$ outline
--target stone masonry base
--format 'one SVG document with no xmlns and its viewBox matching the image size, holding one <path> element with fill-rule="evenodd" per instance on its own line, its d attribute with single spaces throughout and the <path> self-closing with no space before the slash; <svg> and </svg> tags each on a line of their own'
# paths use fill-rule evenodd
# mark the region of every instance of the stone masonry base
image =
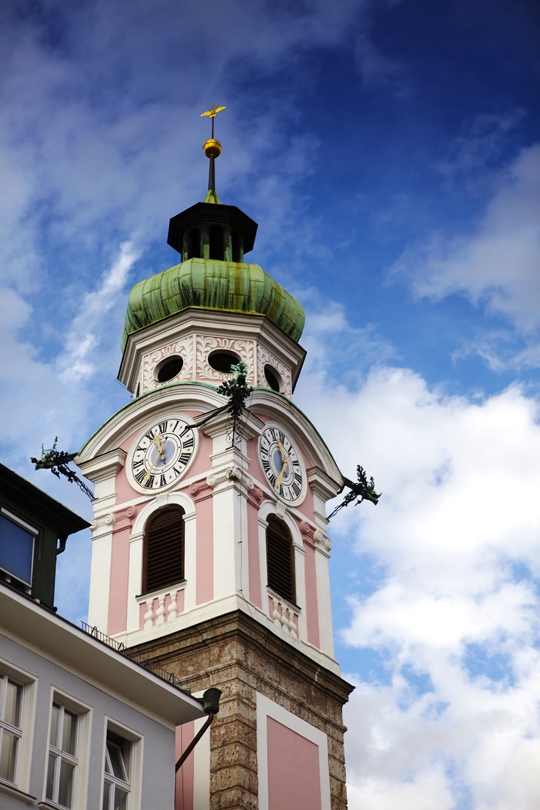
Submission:
<svg viewBox="0 0 540 810">
<path fill-rule="evenodd" d="M 347 802 L 345 781 L 344 736 L 345 728 L 342 721 L 342 707 L 354 687 L 316 663 L 243 612 L 236 611 L 130 649 L 131 653 L 173 673 L 194 692 L 212 687 L 221 689 L 220 711 L 210 728 L 211 766 L 210 789 L 210 810 L 258 810 L 256 692 L 260 693 L 325 733 L 328 739 L 331 810 L 346 810 Z"/>
</svg>

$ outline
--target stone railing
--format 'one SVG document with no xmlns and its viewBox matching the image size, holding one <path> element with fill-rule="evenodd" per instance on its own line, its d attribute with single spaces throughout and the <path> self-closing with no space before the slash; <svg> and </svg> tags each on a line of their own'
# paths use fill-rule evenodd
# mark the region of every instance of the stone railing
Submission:
<svg viewBox="0 0 540 810">
<path fill-rule="evenodd" d="M 179 591 L 183 590 L 183 585 L 168 589 L 158 593 L 144 595 L 136 598 L 140 605 L 144 605 L 146 609 L 144 616 L 144 628 L 145 630 L 174 622 L 178 616 L 178 602 L 177 598 Z"/>
<path fill-rule="evenodd" d="M 298 612 L 294 610 L 290 604 L 273 593 L 268 593 L 269 603 L 269 614 L 275 625 L 281 629 L 282 631 L 296 639 L 298 636 L 298 622 L 299 616 Z"/>
</svg>

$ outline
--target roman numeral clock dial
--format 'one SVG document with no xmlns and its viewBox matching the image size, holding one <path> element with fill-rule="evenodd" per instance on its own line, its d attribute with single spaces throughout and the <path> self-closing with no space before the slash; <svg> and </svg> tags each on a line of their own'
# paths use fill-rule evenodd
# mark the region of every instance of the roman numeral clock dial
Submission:
<svg viewBox="0 0 540 810">
<path fill-rule="evenodd" d="M 305 491 L 305 474 L 300 455 L 292 441 L 284 431 L 277 426 L 267 426 L 262 433 L 259 440 L 259 459 L 264 474 L 271 488 L 281 499 L 289 503 L 297 503 L 304 499 Z"/>
<path fill-rule="evenodd" d="M 169 416 L 161 419 L 143 431 L 132 446 L 128 459 L 127 470 L 130 482 L 138 491 L 159 491 L 173 486 L 185 473 L 196 454 L 198 436 L 192 425 L 184 418 L 176 416 Z"/>
</svg>

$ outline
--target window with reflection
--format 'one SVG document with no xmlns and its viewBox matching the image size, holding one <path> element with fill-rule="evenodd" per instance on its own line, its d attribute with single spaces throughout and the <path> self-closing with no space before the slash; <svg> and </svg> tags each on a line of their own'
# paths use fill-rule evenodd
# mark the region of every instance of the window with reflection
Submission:
<svg viewBox="0 0 540 810">
<path fill-rule="evenodd" d="M 0 569 L 9 576 L 30 587 L 32 582 L 32 573 L 34 553 L 34 544 L 38 531 L 4 510 L 0 516 Z"/>
<path fill-rule="evenodd" d="M 52 707 L 49 740 L 49 750 L 46 787 L 46 798 L 62 807 L 73 808 L 74 790 L 78 758 L 79 717 L 60 703 L 53 702 Z"/>
<path fill-rule="evenodd" d="M 0 779 L 17 784 L 18 761 L 22 735 L 22 699 L 24 686 L 5 675 L 0 677 Z"/>
<path fill-rule="evenodd" d="M 127 810 L 131 791 L 130 774 L 130 766 L 132 743 L 108 729 L 107 733 L 103 795 L 103 810 Z"/>
</svg>

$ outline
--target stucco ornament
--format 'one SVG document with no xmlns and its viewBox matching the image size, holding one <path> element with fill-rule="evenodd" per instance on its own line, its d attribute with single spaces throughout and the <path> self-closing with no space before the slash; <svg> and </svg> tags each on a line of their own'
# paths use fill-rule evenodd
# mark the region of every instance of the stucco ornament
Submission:
<svg viewBox="0 0 540 810">
<path fill-rule="evenodd" d="M 199 377 L 222 381 L 227 379 L 229 375 L 215 370 L 210 365 L 208 359 L 210 353 L 216 350 L 229 351 L 239 356 L 246 365 L 248 369 L 247 373 L 250 382 L 253 382 L 253 373 L 249 370 L 254 368 L 255 347 L 253 341 L 237 340 L 226 338 L 206 337 L 202 335 L 197 335 L 196 341 L 197 366 Z"/>
<path fill-rule="evenodd" d="M 154 389 L 182 380 L 191 379 L 193 375 L 193 354 L 191 345 L 192 341 L 187 339 L 178 341 L 174 341 L 162 347 L 144 355 L 142 366 L 142 393 Z M 177 356 L 182 358 L 183 364 L 181 370 L 171 379 L 161 383 L 155 379 L 154 374 L 156 368 L 165 360 Z"/>
<path fill-rule="evenodd" d="M 290 398 L 292 394 L 291 374 L 290 370 L 267 350 L 260 345 L 257 345 L 257 370 L 258 384 L 264 387 L 270 388 L 265 376 L 265 366 L 269 365 L 276 370 L 283 383 L 283 389 L 281 392 Z"/>
</svg>

